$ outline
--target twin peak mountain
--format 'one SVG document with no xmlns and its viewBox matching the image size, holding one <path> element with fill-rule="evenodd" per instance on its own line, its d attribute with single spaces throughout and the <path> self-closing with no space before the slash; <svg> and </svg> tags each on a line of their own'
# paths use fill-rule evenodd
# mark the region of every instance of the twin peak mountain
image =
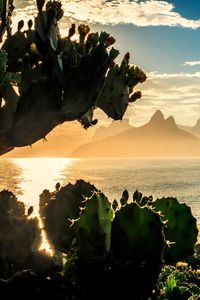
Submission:
<svg viewBox="0 0 200 300">
<path fill-rule="evenodd" d="M 147 124 L 139 127 L 134 127 L 129 124 L 128 119 L 121 122 L 114 122 L 108 127 L 99 127 L 94 134 L 92 141 L 79 147 L 71 153 L 71 157 L 137 157 L 135 158 L 144 157 L 200 157 L 200 140 L 198 137 L 198 133 L 200 136 L 200 121 L 193 127 L 182 126 L 176 124 L 175 119 L 171 116 L 165 119 L 163 113 L 158 109 Z"/>
</svg>

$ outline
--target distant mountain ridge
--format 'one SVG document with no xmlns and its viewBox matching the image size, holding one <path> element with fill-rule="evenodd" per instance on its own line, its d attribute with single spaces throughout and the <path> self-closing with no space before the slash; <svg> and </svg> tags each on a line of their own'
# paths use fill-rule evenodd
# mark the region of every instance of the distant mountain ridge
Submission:
<svg viewBox="0 0 200 300">
<path fill-rule="evenodd" d="M 175 119 L 171 116 L 165 119 L 163 113 L 158 109 L 153 115 L 148 123 L 139 127 L 132 127 L 120 133 L 107 137 L 105 132 L 104 138 L 97 140 L 92 139 L 92 142 L 85 144 L 79 147 L 71 153 L 71 157 L 183 157 L 200 156 L 200 140 L 194 135 L 179 128 L 176 124 Z"/>
<path fill-rule="evenodd" d="M 194 135 L 199 138 L 200 138 L 200 120 L 199 118 L 194 126 L 189 126 L 181 125 L 177 124 L 178 128 L 179 128 L 188 132 Z"/>
</svg>

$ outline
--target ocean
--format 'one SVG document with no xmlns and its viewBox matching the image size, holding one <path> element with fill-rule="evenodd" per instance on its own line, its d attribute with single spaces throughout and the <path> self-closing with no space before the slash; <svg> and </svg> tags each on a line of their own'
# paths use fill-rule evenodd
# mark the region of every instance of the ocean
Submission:
<svg viewBox="0 0 200 300">
<path fill-rule="evenodd" d="M 8 159 L 0 158 L 0 190 L 7 189 L 11 191 L 17 196 L 19 200 L 24 202 L 27 208 L 31 205 L 33 206 L 35 215 L 37 215 L 38 209 L 39 196 L 44 189 L 55 190 L 55 185 L 58 181 L 62 185 L 69 183 L 74 183 L 78 179 L 83 179 L 90 182 L 103 192 L 111 201 L 115 199 L 119 200 L 123 191 L 127 189 L 131 200 L 133 194 L 136 189 L 146 196 L 152 195 L 154 199 L 162 197 L 176 197 L 180 202 L 185 203 L 191 207 L 193 215 L 197 218 L 198 223 L 200 223 L 200 159 L 79 159 L 57 158 L 28 158 Z"/>
</svg>

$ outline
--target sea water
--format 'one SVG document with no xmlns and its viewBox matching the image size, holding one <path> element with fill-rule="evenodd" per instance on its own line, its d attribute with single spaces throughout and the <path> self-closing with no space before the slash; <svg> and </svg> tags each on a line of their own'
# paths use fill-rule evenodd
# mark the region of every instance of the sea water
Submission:
<svg viewBox="0 0 200 300">
<path fill-rule="evenodd" d="M 133 194 L 136 189 L 146 196 L 152 195 L 154 199 L 162 197 L 176 197 L 180 202 L 185 203 L 191 207 L 193 215 L 197 218 L 198 223 L 200 223 L 200 159 L 103 159 L 80 159 L 58 158 L 28 158 L 8 159 L 0 158 L 0 190 L 7 189 L 11 191 L 17 196 L 19 200 L 24 202 L 27 208 L 31 205 L 34 207 L 34 212 L 37 216 L 39 196 L 44 189 L 55 190 L 55 185 L 58 181 L 62 185 L 69 183 L 75 183 L 76 180 L 83 179 L 93 184 L 105 194 L 111 201 L 115 199 L 119 200 L 123 191 L 127 189 L 131 199 Z"/>
</svg>

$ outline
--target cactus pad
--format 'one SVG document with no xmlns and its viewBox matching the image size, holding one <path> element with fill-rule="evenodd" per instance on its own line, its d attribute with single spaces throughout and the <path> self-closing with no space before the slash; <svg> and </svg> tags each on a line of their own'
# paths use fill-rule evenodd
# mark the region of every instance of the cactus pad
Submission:
<svg viewBox="0 0 200 300">
<path fill-rule="evenodd" d="M 47 237 L 51 244 L 58 250 L 65 253 L 70 249 L 72 240 L 75 236 L 75 226 L 71 225 L 75 222 L 73 221 L 79 217 L 80 208 L 83 204 L 85 197 L 90 197 L 96 188 L 89 183 L 87 183 L 82 180 L 78 180 L 74 185 L 70 183 L 56 192 L 52 193 L 45 191 L 40 195 L 40 215 L 47 234 Z"/>
<path fill-rule="evenodd" d="M 197 240 L 197 236 L 198 232 L 197 227 L 197 222 L 191 212 L 191 208 L 184 204 L 179 203 L 176 198 L 161 198 L 163 199 L 158 199 L 152 203 L 153 206 L 156 211 L 160 211 L 162 215 L 162 220 L 167 222 L 164 231 L 167 240 L 173 242 L 168 249 L 166 249 L 164 256 L 165 263 L 174 263 L 193 255 L 194 251 L 194 247 Z"/>
<path fill-rule="evenodd" d="M 115 255 L 119 258 L 125 260 L 130 260 L 138 262 L 145 261 L 153 261 L 156 263 L 161 264 L 162 260 L 162 255 L 164 250 L 165 244 L 164 240 L 163 229 L 164 225 L 160 219 L 160 216 L 147 207 L 141 207 L 135 203 L 131 203 L 126 205 L 116 212 L 115 217 L 112 224 L 112 231 L 111 235 L 112 245 L 112 249 Z"/>
<path fill-rule="evenodd" d="M 113 210 L 110 203 L 103 193 L 98 192 L 94 192 L 94 194 L 86 201 L 86 205 L 79 218 L 77 222 L 77 237 L 79 252 L 82 259 L 87 260 L 92 257 L 99 256 L 103 255 L 110 250 L 111 238 L 111 224 L 113 217 Z"/>
</svg>

